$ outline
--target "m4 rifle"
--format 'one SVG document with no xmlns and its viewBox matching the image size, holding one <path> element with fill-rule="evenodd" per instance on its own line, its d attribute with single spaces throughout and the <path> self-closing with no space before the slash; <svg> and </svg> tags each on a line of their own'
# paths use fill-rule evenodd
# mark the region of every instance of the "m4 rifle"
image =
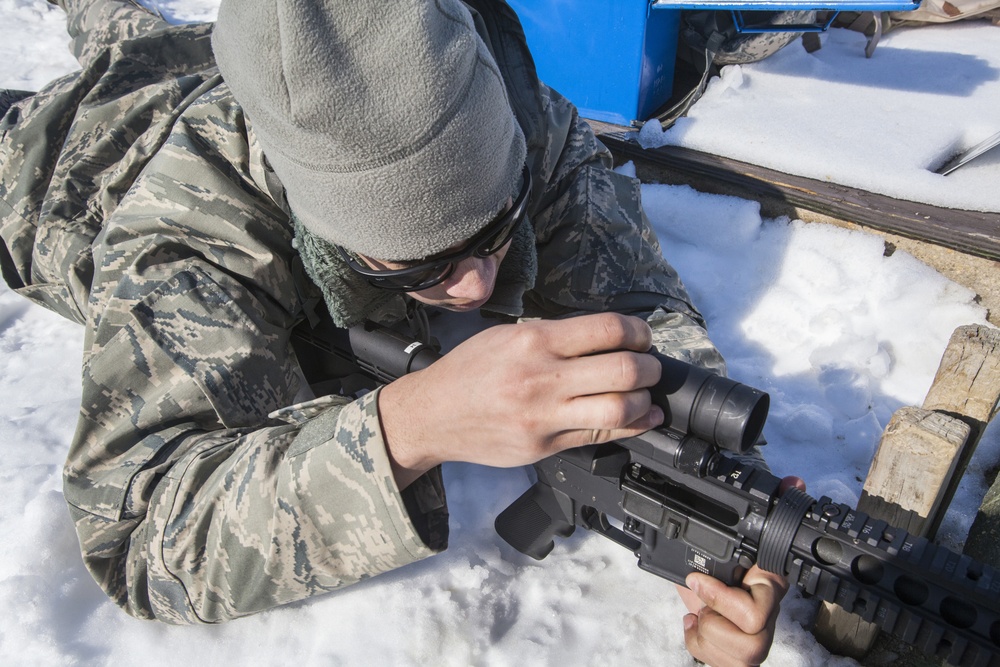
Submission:
<svg viewBox="0 0 1000 667">
<path fill-rule="evenodd" d="M 568 537 L 578 526 L 598 533 L 635 553 L 640 568 L 682 585 L 690 572 L 704 572 L 730 585 L 738 585 L 751 565 L 785 576 L 806 595 L 835 603 L 928 654 L 962 667 L 1000 667 L 1000 571 L 822 496 L 818 501 L 795 487 L 782 492 L 780 479 L 762 467 L 737 456 L 758 442 L 767 416 L 769 397 L 759 390 L 655 352 L 663 367 L 661 380 L 651 391 L 653 401 L 665 411 L 664 425 L 638 436 L 568 450 L 535 463 L 537 482 L 496 517 L 495 529 L 515 550 L 541 560 L 553 550 L 556 537 Z M 345 331 L 297 330 L 297 338 L 353 367 L 382 384 L 431 364 L 440 356 L 426 345 L 370 322 Z"/>
</svg>

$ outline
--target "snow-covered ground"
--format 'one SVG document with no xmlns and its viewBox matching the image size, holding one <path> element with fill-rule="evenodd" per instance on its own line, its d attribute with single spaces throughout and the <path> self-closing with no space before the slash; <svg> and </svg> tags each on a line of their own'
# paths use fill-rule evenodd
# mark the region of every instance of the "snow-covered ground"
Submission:
<svg viewBox="0 0 1000 667">
<path fill-rule="evenodd" d="M 0 493 L 0 664 L 7 665 L 320 665 L 536 665 L 693 664 L 683 646 L 682 609 L 671 584 L 636 569 L 634 556 L 598 536 L 579 534 L 560 542 L 546 561 L 534 562 L 507 547 L 493 532 L 493 517 L 528 486 L 526 472 L 451 464 L 445 473 L 452 515 L 451 549 L 439 556 L 328 596 L 216 627 L 172 627 L 131 619 L 106 600 L 83 567 L 61 492 L 60 467 L 76 422 L 82 330 L 0 287 Z M 767 454 L 775 473 L 802 475 L 812 495 L 856 503 L 881 430 L 897 407 L 921 404 L 953 328 L 986 320 L 973 294 L 900 251 L 886 258 L 878 237 L 821 225 L 761 218 L 755 202 L 698 193 L 686 187 L 644 185 L 645 205 L 666 249 L 700 306 L 735 378 L 771 393 Z M 955 138 L 999 120 L 995 88 L 1000 28 L 946 27 L 890 33 L 871 62 L 863 59 L 863 38 L 831 33 L 821 51 L 808 56 L 795 53 L 729 72 L 699 104 L 719 115 L 710 121 L 696 112 L 677 128 L 677 142 L 708 148 L 696 138 L 702 123 L 726 124 L 719 100 L 726 96 L 734 130 L 752 119 L 754 150 L 739 157 L 777 168 L 781 159 L 800 160 L 802 152 L 823 156 L 828 178 L 840 182 L 869 166 L 873 153 L 892 164 L 860 175 L 868 189 L 891 181 L 895 172 L 916 172 L 945 146 L 926 145 L 923 135 L 885 136 L 896 123 L 962 96 Z M 33 89 L 74 67 L 65 52 L 63 12 L 39 0 L 0 0 L 0 86 Z M 852 665 L 854 661 L 830 656 L 805 629 L 814 614 L 814 604 L 790 593 L 779 620 L 778 636 L 767 664 L 785 666 Z M 1000 430 L 993 428 L 983 441 L 943 527 L 942 538 L 953 547 L 962 541 L 985 489 L 983 470 L 1000 459 Z M 834 85 L 844 119 L 862 139 L 852 151 L 804 117 L 799 100 L 813 98 Z M 878 84 L 878 105 L 854 101 L 872 90 L 873 82 L 854 84 L 840 59 L 844 50 L 862 53 L 852 72 L 888 57 L 898 64 L 895 76 Z M 212 18 L 212 0 L 177 0 L 159 6 L 177 21 Z M 746 95 L 772 70 L 782 83 L 759 120 Z M 764 130 L 812 126 L 789 147 Z M 991 189 L 985 193 L 995 204 L 998 160 L 990 157 Z M 913 144 L 890 160 L 882 155 L 900 142 Z M 973 208 L 972 188 L 955 201 Z M 899 98 L 917 91 L 921 103 Z"/>
<path fill-rule="evenodd" d="M 981 20 L 928 28 L 897 29 L 884 36 L 871 59 L 865 59 L 865 36 L 848 30 L 834 30 L 821 34 L 822 49 L 810 54 L 797 41 L 754 66 L 727 66 L 686 116 L 662 135 L 654 124 L 644 125 L 643 146 L 680 145 L 789 173 L 881 193 L 900 199 L 968 210 L 1000 212 L 1000 147 L 945 177 L 933 172 L 954 155 L 1000 133 L 1000 28 Z"/>
</svg>

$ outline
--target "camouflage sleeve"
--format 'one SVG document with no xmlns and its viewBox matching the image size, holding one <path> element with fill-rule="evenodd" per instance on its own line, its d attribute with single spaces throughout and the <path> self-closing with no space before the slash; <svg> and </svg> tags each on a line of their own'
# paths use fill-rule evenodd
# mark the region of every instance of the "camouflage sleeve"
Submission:
<svg viewBox="0 0 1000 667">
<path fill-rule="evenodd" d="M 65 469 L 65 491 L 88 568 L 107 593 L 133 615 L 178 623 L 217 622 L 329 591 L 432 554 L 413 521 L 392 474 L 376 410 L 377 392 L 354 401 L 332 396 L 296 406 L 296 363 L 287 338 L 298 306 L 289 264 L 292 256 L 290 226 L 280 210 L 257 191 L 242 116 L 221 84 L 189 109 L 123 197 L 95 243 L 95 269 L 85 341 L 81 416 Z"/>
<path fill-rule="evenodd" d="M 725 373 L 725 362 L 708 337 L 703 321 L 674 268 L 664 259 L 656 234 L 642 208 L 639 181 L 611 170 L 611 155 L 564 97 L 543 86 L 548 144 L 535 154 L 536 169 L 547 186 L 531 215 L 537 235 L 539 274 L 534 290 L 526 296 L 536 316 L 574 312 L 617 311 L 646 317 L 653 329 L 655 346 L 666 354 Z"/>
<path fill-rule="evenodd" d="M 157 30 L 170 29 L 171 25 L 158 14 L 142 5 L 136 0 L 48 0 L 67 11 L 67 30 L 71 38 L 70 49 L 82 66 L 87 67 L 106 50 L 139 35 L 146 35 Z"/>
</svg>

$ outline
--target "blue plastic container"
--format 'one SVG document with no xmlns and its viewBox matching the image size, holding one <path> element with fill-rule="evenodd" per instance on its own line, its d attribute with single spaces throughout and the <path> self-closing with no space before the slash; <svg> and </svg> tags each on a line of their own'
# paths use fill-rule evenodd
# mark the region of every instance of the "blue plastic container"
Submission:
<svg viewBox="0 0 1000 667">
<path fill-rule="evenodd" d="M 649 0 L 508 0 L 520 18 L 541 79 L 571 100 L 584 117 L 624 125 L 634 120 L 645 120 L 671 97 L 679 27 L 679 11 L 652 9 Z"/>
<path fill-rule="evenodd" d="M 541 79 L 574 102 L 584 117 L 627 126 L 633 120 L 644 121 L 671 98 L 681 10 L 690 9 L 732 11 L 737 26 L 746 23 L 738 13 L 744 11 L 810 9 L 865 11 L 909 10 L 919 5 L 917 0 L 508 0 L 520 18 Z M 789 26 L 761 27 L 747 25 L 747 32 L 784 30 Z M 825 30 L 833 19 L 832 14 L 825 25 L 815 26 L 816 30 Z M 809 26 L 796 26 L 796 31 L 809 30 Z"/>
</svg>

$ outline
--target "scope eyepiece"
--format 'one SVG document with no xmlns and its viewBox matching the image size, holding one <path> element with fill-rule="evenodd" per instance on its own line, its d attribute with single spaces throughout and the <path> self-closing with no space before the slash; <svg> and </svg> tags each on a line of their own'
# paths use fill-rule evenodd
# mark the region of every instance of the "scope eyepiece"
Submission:
<svg viewBox="0 0 1000 667">
<path fill-rule="evenodd" d="M 651 389 L 652 400 L 665 411 L 664 428 L 680 434 L 691 434 L 732 452 L 744 453 L 760 438 L 769 408 L 769 396 L 762 391 L 654 351 L 663 368 L 660 382 Z"/>
</svg>

